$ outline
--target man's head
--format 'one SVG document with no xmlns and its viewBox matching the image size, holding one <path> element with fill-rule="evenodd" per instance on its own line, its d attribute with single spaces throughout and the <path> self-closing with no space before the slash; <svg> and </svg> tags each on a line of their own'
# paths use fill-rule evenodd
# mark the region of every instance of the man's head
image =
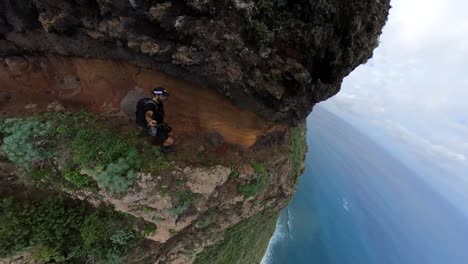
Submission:
<svg viewBox="0 0 468 264">
<path fill-rule="evenodd" d="M 169 94 L 165 88 L 161 87 L 157 87 L 152 90 L 153 100 L 158 101 L 162 101 L 166 100 L 169 95 Z"/>
</svg>

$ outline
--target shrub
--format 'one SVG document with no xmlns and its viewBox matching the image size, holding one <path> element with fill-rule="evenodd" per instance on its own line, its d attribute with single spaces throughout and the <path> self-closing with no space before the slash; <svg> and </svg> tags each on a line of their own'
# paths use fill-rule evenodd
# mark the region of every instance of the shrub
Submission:
<svg viewBox="0 0 468 264">
<path fill-rule="evenodd" d="M 82 189 L 83 188 L 89 188 L 93 186 L 94 182 L 94 180 L 90 177 L 86 175 L 81 174 L 78 170 L 67 170 L 62 172 L 63 177 L 71 183 L 75 185 L 77 187 Z"/>
<path fill-rule="evenodd" d="M 98 161 L 99 152 L 102 147 L 101 145 L 102 143 L 101 139 L 106 136 L 97 131 L 87 130 L 80 130 L 73 139 L 71 144 L 72 148 L 74 162 L 82 166 L 87 166 Z"/>
<path fill-rule="evenodd" d="M 257 182 L 252 182 L 254 183 L 251 183 L 243 185 L 239 185 L 238 188 L 238 192 L 242 194 L 247 197 L 255 196 L 260 190 L 259 186 L 255 183 Z"/>
<path fill-rule="evenodd" d="M 4 134 L 3 144 L 2 144 L 1 148 L 10 161 L 22 168 L 27 170 L 31 170 L 34 164 L 45 160 L 53 156 L 53 154 L 50 137 L 54 134 L 53 124 L 50 122 L 43 122 L 34 117 L 32 118 L 16 119 L 16 118 L 4 120 L 0 125 L 0 133 Z"/>
<path fill-rule="evenodd" d="M 122 193 L 129 189 L 135 183 L 138 178 L 138 174 L 133 170 L 141 166 L 138 154 L 135 149 L 135 151 L 128 152 L 125 158 L 120 158 L 114 163 L 109 164 L 106 169 L 97 176 L 98 181 L 109 193 L 113 194 L 117 194 Z"/>
<path fill-rule="evenodd" d="M 73 138 L 77 135 L 77 133 L 83 129 L 82 126 L 91 127 L 97 130 L 99 125 L 95 117 L 88 112 L 84 110 L 77 112 L 68 112 L 59 114 L 55 113 L 48 113 L 43 115 L 43 117 L 53 121 L 56 125 L 56 133 L 59 137 L 68 139 Z"/>
<path fill-rule="evenodd" d="M 78 131 L 72 142 L 73 158 L 77 164 L 87 167 L 99 164 L 105 166 L 116 161 L 120 158 L 125 157 L 130 152 L 137 152 L 136 148 L 122 137 L 117 136 L 103 131 L 98 131 L 90 129 L 83 129 Z M 141 161 L 138 155 L 133 157 L 136 158 L 135 163 L 136 164 Z"/>
<path fill-rule="evenodd" d="M 30 172 L 32 177 L 35 182 L 37 188 L 38 187 L 40 189 L 47 189 L 48 185 L 49 186 L 48 182 L 52 180 L 54 178 L 53 175 L 53 171 L 50 169 L 42 169 L 36 168 L 38 169 L 34 169 Z"/>
<path fill-rule="evenodd" d="M 35 205 L 33 209 L 29 212 L 33 217 L 33 224 L 32 222 L 33 229 L 31 243 L 37 245 L 47 245 L 54 248 L 67 243 L 69 235 L 73 232 L 79 232 L 80 227 L 83 220 L 84 207 L 80 206 L 70 207 L 65 205 L 65 200 L 61 197 L 54 197 L 46 200 L 40 203 Z"/>
<path fill-rule="evenodd" d="M 112 214 L 106 213 L 101 211 L 101 212 L 94 213 L 86 218 L 81 229 L 81 238 L 83 239 L 84 251 L 91 255 L 96 256 L 104 261 L 110 257 L 114 259 L 116 255 L 121 256 L 127 253 L 128 249 L 137 245 L 141 238 L 141 235 L 130 229 L 122 226 L 118 224 L 119 220 L 119 217 Z"/>
<path fill-rule="evenodd" d="M 103 258 L 97 260 L 96 263 L 97 264 L 124 264 L 126 259 L 126 257 L 110 250 L 109 250 Z"/>
<path fill-rule="evenodd" d="M 92 259 L 96 263 L 121 263 L 116 260 L 124 260 L 129 249 L 134 247 L 141 241 L 142 235 L 133 230 L 135 223 L 119 214 L 109 210 L 99 210 L 91 214 L 86 212 L 84 206 L 72 201 L 66 201 L 60 197 L 55 197 L 39 202 L 16 202 L 11 198 L 1 200 L 0 207 L 0 257 L 4 257 L 31 246 L 38 249 L 34 257 L 42 262 L 60 262 L 85 263 L 87 259 Z"/>
<path fill-rule="evenodd" d="M 129 230 L 119 230 L 110 237 L 110 239 L 114 247 L 118 248 L 118 251 L 125 251 L 126 248 L 130 245 L 135 242 L 136 234 L 133 232 Z"/>
<path fill-rule="evenodd" d="M 143 235 L 145 236 L 154 234 L 157 230 L 157 226 L 155 224 L 151 223 L 146 223 L 143 230 Z"/>
<path fill-rule="evenodd" d="M 0 256 L 5 256 L 29 246 L 42 246 L 37 253 L 37 258 L 47 261 L 52 259 L 61 261 L 67 259 L 71 249 L 69 246 L 74 233 L 79 233 L 80 224 L 83 219 L 83 207 L 80 206 L 72 208 L 65 206 L 64 199 L 59 197 L 48 199 L 40 203 L 25 204 L 15 203 L 13 199 L 9 198 L 3 200 L 0 209 L 1 213 L 0 220 Z"/>
<path fill-rule="evenodd" d="M 263 22 L 255 20 L 252 20 L 249 26 L 248 31 L 249 29 L 249 34 L 260 48 L 264 48 L 266 47 L 272 42 L 273 38 L 273 34 Z"/>
<path fill-rule="evenodd" d="M 93 253 L 106 252 L 106 244 L 111 234 L 110 226 L 108 226 L 105 217 L 102 213 L 98 212 L 99 213 L 94 213 L 87 217 L 83 223 L 80 232 L 81 238 L 83 242 L 84 250 L 87 252 Z"/>
<path fill-rule="evenodd" d="M 29 239 L 31 236 L 31 232 L 30 228 L 27 228 L 30 222 L 30 215 L 28 214 L 29 208 L 24 208 L 23 210 L 16 204 L 15 204 L 13 199 L 9 198 L 10 199 L 3 199 L 0 204 L 0 257 L 6 257 L 10 252 L 15 252 L 24 248 L 29 245 Z"/>
<path fill-rule="evenodd" d="M 104 169 L 96 176 L 96 180 L 110 193 L 114 195 L 127 191 L 136 181 L 138 177 L 137 171 L 141 169 L 142 163 L 138 150 L 123 138 L 100 131 L 86 130 L 82 130 L 77 132 L 72 144 L 73 150 L 74 161 L 82 167 L 94 167 L 99 166 Z"/>
<path fill-rule="evenodd" d="M 252 165 L 254 169 L 255 173 L 254 172 L 253 179 L 247 184 L 239 185 L 237 189 L 238 189 L 238 192 L 248 197 L 254 196 L 256 195 L 263 190 L 269 185 L 269 175 L 267 171 L 265 166 L 261 163 L 255 161 Z"/>
</svg>

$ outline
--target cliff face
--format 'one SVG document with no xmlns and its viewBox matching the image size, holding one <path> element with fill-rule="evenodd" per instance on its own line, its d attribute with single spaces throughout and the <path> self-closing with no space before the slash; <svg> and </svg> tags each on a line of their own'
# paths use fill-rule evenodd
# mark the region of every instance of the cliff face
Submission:
<svg viewBox="0 0 468 264">
<path fill-rule="evenodd" d="M 153 68 L 201 86 L 214 89 L 242 108 L 257 113 L 268 120 L 294 122 L 305 118 L 315 103 L 326 99 L 338 92 L 343 78 L 359 65 L 367 61 L 378 42 L 378 37 L 388 14 L 389 0 L 374 1 L 362 0 L 279 1 L 275 0 L 245 1 L 241 0 L 205 1 L 192 0 L 180 1 L 119 0 L 115 1 L 99 0 L 60 1 L 7 0 L 0 2 L 0 55 L 4 57 L 16 55 L 32 56 L 53 54 L 67 56 L 121 60 L 146 68 Z"/>
<path fill-rule="evenodd" d="M 343 78 L 372 55 L 388 13 L 389 1 L 353 0 L 288 1 L 276 0 L 245 1 L 241 0 L 205 1 L 196 0 L 164 1 L 134 0 L 3 0 L 0 4 L 0 263 L 59 262 L 126 263 L 259 263 L 274 228 L 277 215 L 293 195 L 298 176 L 302 173 L 306 147 L 304 120 L 314 104 L 338 93 Z M 133 120 L 136 102 L 156 86 L 164 86 L 172 93 L 166 105 L 166 121 L 173 127 L 176 137 L 176 153 L 163 157 L 148 137 L 137 134 Z M 67 202 L 47 198 L 64 195 Z"/>
</svg>

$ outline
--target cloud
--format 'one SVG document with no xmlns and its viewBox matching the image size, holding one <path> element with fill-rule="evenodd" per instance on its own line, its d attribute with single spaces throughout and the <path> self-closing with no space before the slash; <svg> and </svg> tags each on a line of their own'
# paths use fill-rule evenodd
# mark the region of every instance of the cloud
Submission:
<svg viewBox="0 0 468 264">
<path fill-rule="evenodd" d="M 359 67 L 344 80 L 341 92 L 322 104 L 328 109 L 365 129 L 368 134 L 388 134 L 392 137 L 384 142 L 389 148 L 397 145 L 414 155 L 418 155 L 429 164 L 440 165 L 450 172 L 451 166 L 462 165 L 468 172 L 468 103 L 468 76 L 465 71 L 468 67 L 468 17 L 465 13 L 468 8 L 468 0 L 393 0 L 389 19 L 381 37 L 381 44 L 367 64 Z"/>
<path fill-rule="evenodd" d="M 370 98 L 364 98 L 355 94 L 343 93 L 339 93 L 334 99 L 334 100 L 330 102 L 332 104 L 341 111 L 345 111 L 356 116 L 358 116 L 370 118 L 374 118 L 379 116 L 385 112 L 385 110 L 382 106 L 377 99 L 373 100 Z"/>
<path fill-rule="evenodd" d="M 466 46 L 468 39 L 464 35 L 468 30 L 468 20 L 465 13 L 468 8 L 468 2 L 464 0 L 392 0 L 391 19 L 388 24 L 388 35 L 387 40 L 392 42 L 392 46 L 396 46 L 400 48 L 404 51 L 414 52 L 427 46 L 431 46 L 445 44 L 449 41 L 456 41 L 454 47 L 461 50 L 466 50 Z"/>
<path fill-rule="evenodd" d="M 465 163 L 467 161 L 467 157 L 463 153 L 459 153 L 452 150 L 443 145 L 432 142 L 428 139 L 424 138 L 417 134 L 412 132 L 398 123 L 392 122 L 394 121 L 387 120 L 384 124 L 386 131 L 388 132 L 393 136 L 399 139 L 402 143 L 406 144 L 407 150 L 412 150 L 423 156 L 427 159 L 433 160 L 441 162 L 445 160 L 448 160 L 461 163 Z"/>
</svg>

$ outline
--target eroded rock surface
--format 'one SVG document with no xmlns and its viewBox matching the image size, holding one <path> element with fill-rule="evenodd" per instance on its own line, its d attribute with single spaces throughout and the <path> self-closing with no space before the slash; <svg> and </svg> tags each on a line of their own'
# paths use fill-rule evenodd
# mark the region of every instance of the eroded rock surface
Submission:
<svg viewBox="0 0 468 264">
<path fill-rule="evenodd" d="M 378 37 L 388 15 L 389 0 L 364 0 L 278 1 L 274 0 L 244 1 L 235 0 L 177 1 L 130 1 L 126 0 L 104 1 L 5 0 L 0 3 L 0 56 L 6 57 L 36 54 L 49 54 L 90 58 L 118 59 L 146 68 L 153 68 L 202 86 L 214 89 L 243 108 L 256 113 L 269 120 L 293 122 L 302 119 L 311 111 L 314 104 L 328 98 L 338 92 L 343 78 L 359 65 L 367 61 L 378 44 Z M 26 63 L 19 61 L 12 63 L 7 63 L 11 70 L 17 73 L 29 70 Z M 78 80 L 70 76 L 63 80 L 72 93 Z M 28 83 L 29 78 L 21 77 L 21 81 Z"/>
<path fill-rule="evenodd" d="M 151 88 L 160 85 L 167 87 L 171 94 L 169 100 L 166 104 L 166 120 L 173 128 L 179 139 L 184 138 L 202 138 L 206 136 L 210 144 L 227 143 L 248 147 L 253 146 L 260 137 L 278 130 L 284 130 L 285 126 L 267 121 L 253 113 L 241 109 L 213 90 L 195 85 L 155 70 L 139 68 L 128 63 L 108 60 L 75 58 L 68 58 L 60 56 L 38 57 L 28 57 L 17 56 L 0 59 L 0 85 L 1 89 L 0 98 L 0 116 L 5 115 L 10 116 L 25 115 L 43 111 L 70 111 L 79 110 L 84 108 L 100 114 L 124 116 L 133 120 L 135 113 L 135 107 L 138 99 L 150 96 Z"/>
</svg>

